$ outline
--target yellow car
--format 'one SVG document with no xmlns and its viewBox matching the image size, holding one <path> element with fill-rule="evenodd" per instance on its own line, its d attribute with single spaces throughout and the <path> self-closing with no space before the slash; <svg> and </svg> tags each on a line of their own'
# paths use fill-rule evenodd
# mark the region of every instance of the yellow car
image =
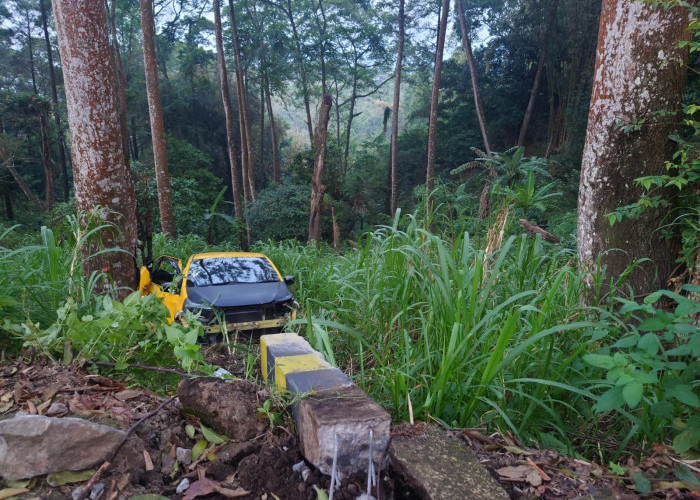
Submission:
<svg viewBox="0 0 700 500">
<path fill-rule="evenodd" d="M 164 255 L 140 269 L 140 288 L 142 295 L 155 294 L 160 297 L 170 313 L 169 321 L 184 320 L 184 311 L 188 310 L 199 315 L 198 319 L 203 324 L 206 333 L 215 335 L 222 332 L 220 321 L 225 320 L 226 332 L 279 329 L 290 319 L 295 319 L 298 305 L 288 286 L 294 283 L 294 276 L 283 277 L 269 258 L 259 253 L 219 252 L 197 254 L 190 256 L 184 267 L 179 259 Z"/>
</svg>

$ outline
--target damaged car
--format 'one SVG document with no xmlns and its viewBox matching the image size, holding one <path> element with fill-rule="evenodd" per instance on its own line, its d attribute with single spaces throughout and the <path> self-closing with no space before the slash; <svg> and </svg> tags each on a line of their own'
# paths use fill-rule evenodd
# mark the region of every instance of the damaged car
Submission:
<svg viewBox="0 0 700 500">
<path fill-rule="evenodd" d="M 288 287 L 294 283 L 294 276 L 282 276 L 270 259 L 262 253 L 234 252 L 197 253 L 187 259 L 184 269 L 179 259 L 164 255 L 140 269 L 140 285 L 141 295 L 156 294 L 169 310 L 169 321 L 185 321 L 185 311 L 193 312 L 202 324 L 207 335 L 211 340 L 221 333 L 280 330 L 288 321 L 296 318 L 298 304 Z"/>
</svg>

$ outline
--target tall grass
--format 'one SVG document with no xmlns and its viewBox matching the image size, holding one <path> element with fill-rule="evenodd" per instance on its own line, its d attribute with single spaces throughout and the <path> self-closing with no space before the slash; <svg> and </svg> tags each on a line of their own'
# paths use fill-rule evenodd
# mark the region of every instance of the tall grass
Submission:
<svg viewBox="0 0 700 500">
<path fill-rule="evenodd" d="M 542 432 L 556 431 L 558 440 L 568 444 L 567 423 L 589 419 L 595 398 L 587 389 L 587 378 L 580 357 L 610 332 L 610 328 L 595 320 L 600 311 L 590 311 L 580 306 L 581 276 L 575 269 L 575 257 L 570 251 L 551 251 L 539 238 L 511 237 L 491 255 L 474 246 L 467 233 L 452 242 L 423 230 L 410 216 L 366 235 L 355 250 L 341 256 L 289 243 L 263 248 L 284 271 L 297 273 L 302 305 L 308 306 L 302 323 L 319 350 L 331 353 L 343 369 L 355 376 L 356 382 L 377 399 L 386 403 L 396 419 L 408 419 L 408 396 L 419 418 L 433 418 L 454 426 L 471 426 L 490 422 L 521 436 L 535 436 Z"/>
</svg>

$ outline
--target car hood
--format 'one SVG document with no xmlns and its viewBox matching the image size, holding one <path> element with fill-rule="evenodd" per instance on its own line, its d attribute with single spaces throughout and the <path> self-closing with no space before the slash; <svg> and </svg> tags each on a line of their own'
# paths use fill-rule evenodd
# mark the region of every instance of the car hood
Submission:
<svg viewBox="0 0 700 500">
<path fill-rule="evenodd" d="M 198 287 L 186 287 L 187 296 L 190 301 L 201 304 L 210 304 L 220 308 L 263 304 L 294 299 L 285 282 L 252 283 L 221 285 Z"/>
</svg>

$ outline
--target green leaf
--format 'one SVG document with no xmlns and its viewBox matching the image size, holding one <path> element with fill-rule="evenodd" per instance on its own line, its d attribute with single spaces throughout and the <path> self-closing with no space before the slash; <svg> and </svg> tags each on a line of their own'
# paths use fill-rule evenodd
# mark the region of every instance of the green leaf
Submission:
<svg viewBox="0 0 700 500">
<path fill-rule="evenodd" d="M 673 397 L 685 404 L 694 408 L 700 407 L 700 400 L 697 395 L 693 390 L 692 386 L 688 384 L 680 384 L 667 391 L 667 396 Z"/>
<path fill-rule="evenodd" d="M 673 439 L 673 447 L 678 453 L 683 453 L 689 450 L 690 448 L 698 446 L 700 443 L 700 417 L 691 417 L 685 424 L 683 430 Z"/>
<path fill-rule="evenodd" d="M 595 411 L 599 413 L 614 409 L 617 409 L 621 407 L 624 401 L 622 395 L 622 387 L 613 387 L 604 393 L 599 399 L 595 406 Z"/>
<path fill-rule="evenodd" d="M 587 354 L 583 356 L 585 362 L 593 366 L 605 369 L 611 369 L 616 365 L 612 357 L 604 355 L 592 354 Z"/>
<path fill-rule="evenodd" d="M 191 451 L 191 453 L 192 461 L 196 461 L 204 451 L 207 448 L 208 444 L 207 440 L 202 439 L 196 442 Z"/>
<path fill-rule="evenodd" d="M 325 490 L 320 489 L 318 486 L 314 485 L 313 486 L 316 492 L 317 498 L 317 500 L 328 500 L 328 495 Z"/>
<path fill-rule="evenodd" d="M 618 464 L 613 462 L 609 462 L 609 466 L 612 473 L 616 475 L 621 476 L 625 475 L 627 471 L 627 468 L 623 466 L 618 465 Z"/>
<path fill-rule="evenodd" d="M 181 335 L 181 331 L 176 327 L 169 325 L 165 325 L 164 329 L 166 333 L 167 339 L 171 344 L 177 344 L 179 341 Z"/>
<path fill-rule="evenodd" d="M 641 322 L 638 328 L 641 331 L 646 331 L 650 332 L 657 331 L 664 329 L 669 323 L 659 317 L 655 316 L 646 319 Z"/>
<path fill-rule="evenodd" d="M 221 436 L 210 429 L 203 425 L 200 426 L 202 433 L 207 441 L 213 444 L 220 444 L 226 441 L 225 436 Z"/>
<path fill-rule="evenodd" d="M 187 424 L 185 428 L 186 435 L 191 438 L 195 438 L 194 437 L 196 430 L 194 426 L 190 424 Z"/>
<path fill-rule="evenodd" d="M 634 482 L 636 491 L 640 493 L 651 493 L 651 485 L 649 481 L 644 474 L 644 473 L 639 470 L 636 470 L 633 475 L 632 478 Z"/>
<path fill-rule="evenodd" d="M 700 481 L 690 469 L 684 463 L 674 463 L 673 472 L 675 477 L 680 480 L 692 485 L 700 485 Z"/>
<path fill-rule="evenodd" d="M 634 408 L 638 405 L 642 398 L 643 394 L 643 386 L 640 382 L 636 381 L 632 381 L 624 386 L 622 390 L 622 394 L 625 401 L 630 408 Z"/>
<path fill-rule="evenodd" d="M 658 353 L 660 346 L 658 338 L 655 334 L 651 333 L 647 333 L 639 340 L 638 347 L 639 349 L 644 351 L 651 355 L 654 355 Z"/>
</svg>

